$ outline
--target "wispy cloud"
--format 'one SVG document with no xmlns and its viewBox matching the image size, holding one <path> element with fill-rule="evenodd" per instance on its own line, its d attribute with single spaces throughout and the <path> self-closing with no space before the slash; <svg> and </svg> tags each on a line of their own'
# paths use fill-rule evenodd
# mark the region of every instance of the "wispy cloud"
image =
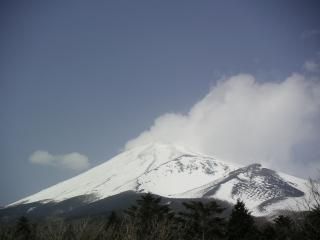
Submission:
<svg viewBox="0 0 320 240">
<path fill-rule="evenodd" d="M 46 151 L 40 150 L 36 150 L 38 151 L 33 152 L 29 158 L 29 161 L 34 164 L 50 166 L 59 168 L 72 170 L 76 171 L 80 171 L 88 168 L 90 164 L 89 163 L 88 157 L 82 154 L 75 152 L 63 155 L 53 155 L 49 153 Z"/>
<path fill-rule="evenodd" d="M 312 146 L 319 152 L 318 145 L 320 141 L 320 84 L 309 80 L 304 75 L 294 74 L 281 82 L 274 83 L 268 82 L 262 83 L 257 81 L 253 75 L 241 74 L 220 82 L 201 100 L 192 107 L 188 114 L 168 113 L 157 118 L 149 129 L 141 133 L 138 137 L 126 143 L 126 148 L 131 148 L 138 145 L 153 142 L 158 142 L 178 144 L 227 160 L 245 164 L 256 162 L 262 163 L 266 166 L 287 171 L 297 171 L 310 174 L 309 164 L 302 165 L 302 160 L 311 162 L 315 159 L 308 159 L 309 156 L 297 153 L 305 151 L 305 145 Z M 305 157 L 296 163 L 295 155 Z"/>
<path fill-rule="evenodd" d="M 315 61 L 309 60 L 310 61 L 306 61 L 304 65 L 304 69 L 309 72 L 314 73 L 316 73 L 320 72 L 320 63 Z"/>
</svg>

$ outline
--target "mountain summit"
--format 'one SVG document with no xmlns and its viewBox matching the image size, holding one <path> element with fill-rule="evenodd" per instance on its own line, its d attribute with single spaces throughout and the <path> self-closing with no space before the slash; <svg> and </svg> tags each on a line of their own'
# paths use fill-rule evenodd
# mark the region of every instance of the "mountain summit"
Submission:
<svg viewBox="0 0 320 240">
<path fill-rule="evenodd" d="M 149 192 L 168 198 L 213 198 L 235 203 L 238 198 L 244 201 L 250 210 L 256 215 L 266 215 L 289 206 L 306 196 L 306 180 L 301 179 L 265 168 L 258 164 L 243 166 L 222 161 L 212 157 L 194 152 L 179 146 L 155 143 L 134 148 L 123 152 L 108 161 L 72 178 L 9 205 L 8 207 L 37 202 L 45 203 L 52 202 L 59 202 L 76 197 L 85 195 L 92 196 L 85 201 L 94 202 L 127 191 L 132 191 L 140 193 Z"/>
</svg>

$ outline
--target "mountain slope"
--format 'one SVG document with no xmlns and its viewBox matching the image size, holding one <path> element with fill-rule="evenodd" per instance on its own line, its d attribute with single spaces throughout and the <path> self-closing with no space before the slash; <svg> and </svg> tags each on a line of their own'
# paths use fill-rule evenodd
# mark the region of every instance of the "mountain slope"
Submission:
<svg viewBox="0 0 320 240">
<path fill-rule="evenodd" d="M 264 168 L 257 164 L 250 165 L 245 167 L 221 161 L 212 157 L 193 152 L 177 146 L 160 144 L 150 144 L 125 151 L 106 162 L 75 177 L 48 188 L 8 206 L 37 202 L 58 202 L 87 194 L 86 202 L 94 202 L 126 191 L 149 192 L 169 198 L 216 198 L 233 203 L 240 197 L 256 215 L 265 215 L 284 206 L 289 200 L 302 198 L 306 191 L 304 184 L 307 181 Z"/>
<path fill-rule="evenodd" d="M 305 180 L 297 178 L 262 167 L 260 164 L 253 164 L 248 166 L 240 168 L 231 172 L 226 176 L 211 182 L 210 183 L 179 195 L 179 197 L 187 196 L 198 197 L 214 198 L 226 200 L 232 203 L 235 203 L 237 199 L 242 199 L 256 215 L 265 215 L 276 209 L 297 208 L 293 205 L 288 203 L 287 199 L 295 199 L 298 201 L 305 196 L 307 192 Z M 273 207 L 277 204 L 276 208 Z"/>
</svg>

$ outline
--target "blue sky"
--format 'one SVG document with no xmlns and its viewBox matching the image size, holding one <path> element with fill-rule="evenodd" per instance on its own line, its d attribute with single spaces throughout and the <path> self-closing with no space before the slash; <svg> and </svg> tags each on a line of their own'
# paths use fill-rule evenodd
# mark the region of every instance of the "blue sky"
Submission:
<svg viewBox="0 0 320 240">
<path fill-rule="evenodd" d="M 49 152 L 48 159 L 64 160 L 67 154 L 75 152 L 87 157 L 91 167 L 108 159 L 119 152 L 129 140 L 134 138 L 150 127 L 158 116 L 170 112 L 186 114 L 192 106 L 206 95 L 219 79 L 242 73 L 254 74 L 258 83 L 281 82 L 294 72 L 305 73 L 308 60 L 316 73 L 320 55 L 320 4 L 316 1 L 246 1 L 84 1 L 72 1 L 0 1 L 0 26 L 1 30 L 0 47 L 0 157 L 1 161 L 0 176 L 0 205 L 6 204 L 42 189 L 79 173 L 73 169 L 42 164 L 31 164 L 30 157 L 34 152 L 40 150 Z"/>
</svg>

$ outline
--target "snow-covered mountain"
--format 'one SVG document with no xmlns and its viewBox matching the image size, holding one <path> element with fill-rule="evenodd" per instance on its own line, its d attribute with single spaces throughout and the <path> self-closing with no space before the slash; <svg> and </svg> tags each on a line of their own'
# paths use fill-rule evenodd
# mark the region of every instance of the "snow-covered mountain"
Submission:
<svg viewBox="0 0 320 240">
<path fill-rule="evenodd" d="M 85 195 L 92 197 L 85 200 L 91 202 L 103 199 L 126 191 L 149 192 L 168 198 L 214 198 L 234 203 L 238 198 L 242 199 L 255 215 L 266 215 L 278 210 L 288 207 L 295 208 L 295 203 L 303 198 L 307 193 L 306 180 L 291 176 L 265 168 L 258 164 L 243 166 L 222 161 L 215 158 L 194 152 L 181 147 L 156 143 L 134 148 L 118 155 L 108 161 L 81 174 L 9 205 L 10 206 L 36 202 L 60 202 L 75 197 Z"/>
</svg>

